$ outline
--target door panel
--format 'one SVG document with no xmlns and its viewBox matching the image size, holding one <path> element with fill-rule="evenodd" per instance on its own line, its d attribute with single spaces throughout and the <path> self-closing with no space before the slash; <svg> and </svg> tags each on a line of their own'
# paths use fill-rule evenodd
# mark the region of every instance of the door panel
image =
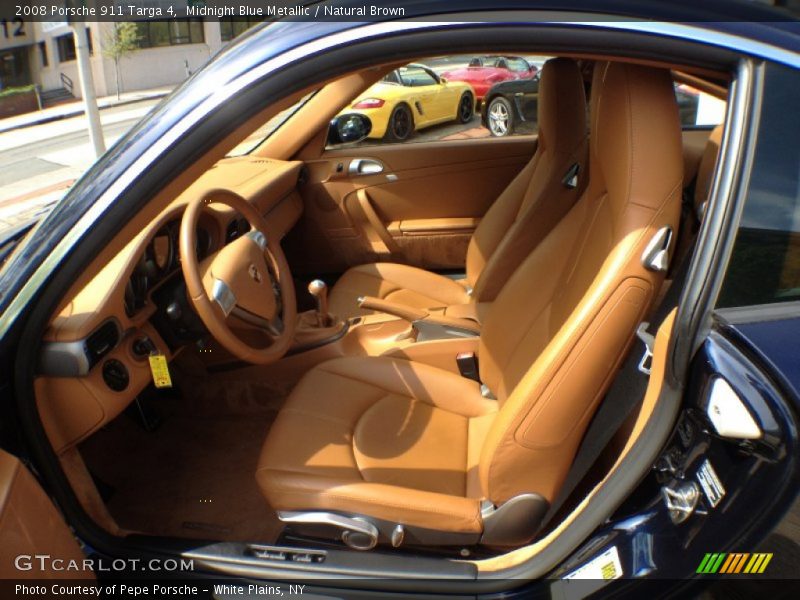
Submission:
<svg viewBox="0 0 800 600">
<path fill-rule="evenodd" d="M 26 467 L 15 457 L 0 449 L 0 579 L 95 578 L 91 572 L 66 568 L 71 560 L 77 565 L 85 558 L 78 544 L 58 511 Z M 34 555 L 47 555 L 49 559 L 41 563 Z"/>
<path fill-rule="evenodd" d="M 429 269 L 463 269 L 467 246 L 474 230 L 489 207 L 533 155 L 536 141 L 532 136 L 505 139 L 483 139 L 378 145 L 325 151 L 319 159 L 306 161 L 306 180 L 300 187 L 305 206 L 303 219 L 284 243 L 294 270 L 304 274 L 340 272 L 351 266 L 382 260 L 402 262 Z M 351 173 L 351 164 L 359 158 L 380 162 L 382 172 L 366 174 Z"/>
</svg>

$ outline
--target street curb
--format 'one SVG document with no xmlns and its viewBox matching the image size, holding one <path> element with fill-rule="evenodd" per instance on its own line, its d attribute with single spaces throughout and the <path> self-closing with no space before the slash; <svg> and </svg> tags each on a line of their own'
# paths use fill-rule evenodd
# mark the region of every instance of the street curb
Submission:
<svg viewBox="0 0 800 600">
<path fill-rule="evenodd" d="M 48 123 L 75 117 L 85 114 L 85 109 L 81 108 L 72 112 L 46 117 L 36 121 L 4 128 L 0 124 L 0 134 Z M 170 92 L 155 94 L 109 104 L 102 107 L 98 107 L 100 111 L 111 108 L 128 105 L 155 99 L 159 99 L 169 95 Z"/>
</svg>

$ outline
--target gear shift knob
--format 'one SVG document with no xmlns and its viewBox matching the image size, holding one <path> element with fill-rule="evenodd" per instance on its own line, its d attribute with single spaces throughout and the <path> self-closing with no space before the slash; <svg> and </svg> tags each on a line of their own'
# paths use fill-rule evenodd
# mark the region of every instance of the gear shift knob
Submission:
<svg viewBox="0 0 800 600">
<path fill-rule="evenodd" d="M 329 321 L 327 291 L 327 284 L 323 281 L 319 279 L 315 279 L 308 284 L 308 292 L 315 297 L 317 305 L 317 319 L 319 327 L 326 327 Z"/>
</svg>

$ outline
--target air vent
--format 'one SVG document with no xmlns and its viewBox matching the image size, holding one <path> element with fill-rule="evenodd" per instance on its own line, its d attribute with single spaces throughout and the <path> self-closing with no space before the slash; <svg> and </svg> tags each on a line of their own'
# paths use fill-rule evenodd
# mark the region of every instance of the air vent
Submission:
<svg viewBox="0 0 800 600">
<path fill-rule="evenodd" d="M 113 349 L 119 342 L 120 334 L 118 325 L 113 321 L 108 321 L 92 333 L 86 340 L 85 348 L 90 367 L 97 363 Z"/>
</svg>

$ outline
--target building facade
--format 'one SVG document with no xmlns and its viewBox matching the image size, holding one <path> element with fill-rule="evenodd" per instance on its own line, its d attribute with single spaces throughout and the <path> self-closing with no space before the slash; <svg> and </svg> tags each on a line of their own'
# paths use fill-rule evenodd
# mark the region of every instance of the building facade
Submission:
<svg viewBox="0 0 800 600">
<path fill-rule="evenodd" d="M 138 49 L 120 60 L 120 87 L 122 92 L 170 86 L 181 82 L 198 69 L 236 36 L 256 22 L 225 20 L 174 19 L 169 21 L 137 21 Z M 44 92 L 65 88 L 75 96 L 80 98 L 80 90 L 73 32 L 69 24 L 3 20 L 3 27 L 0 31 L 0 89 L 35 84 Z M 114 22 L 86 22 L 89 41 L 94 84 L 98 96 L 116 94 L 116 78 L 114 60 L 103 55 L 103 50 L 113 34 Z"/>
</svg>

